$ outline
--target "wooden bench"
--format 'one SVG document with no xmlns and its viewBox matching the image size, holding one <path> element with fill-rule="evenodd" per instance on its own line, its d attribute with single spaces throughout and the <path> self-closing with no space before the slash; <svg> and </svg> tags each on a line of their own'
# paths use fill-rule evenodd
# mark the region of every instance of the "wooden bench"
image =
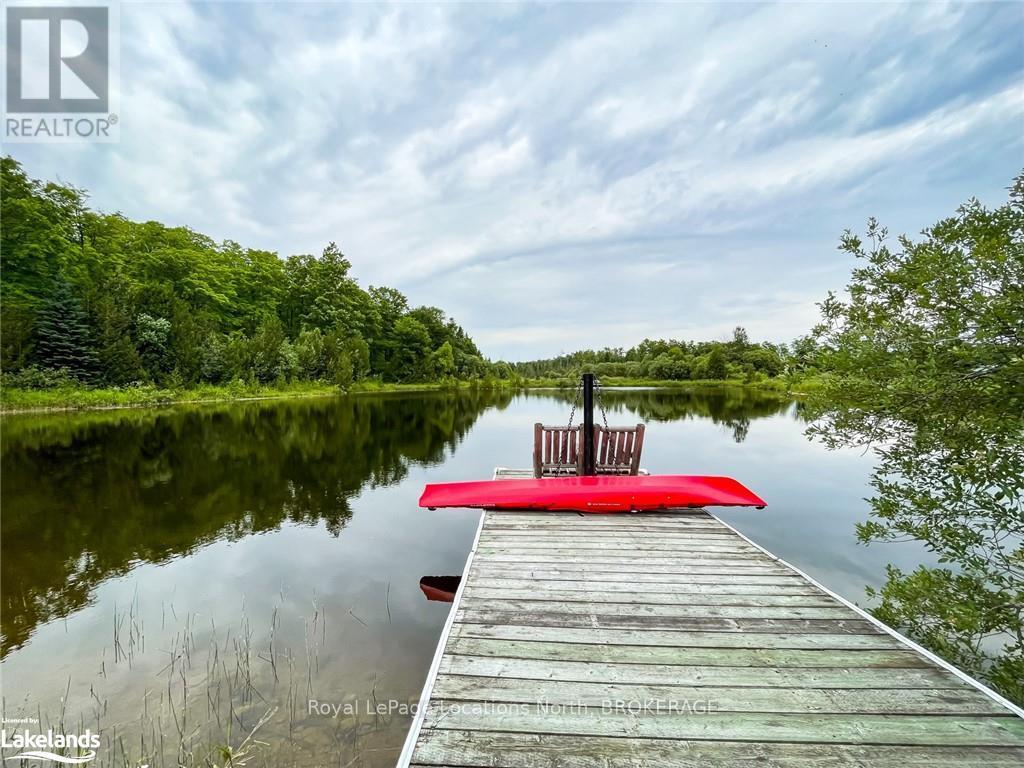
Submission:
<svg viewBox="0 0 1024 768">
<path fill-rule="evenodd" d="M 565 475 L 581 475 L 583 468 L 583 427 L 548 426 L 536 422 L 533 458 L 534 476 L 538 478 Z M 642 423 L 632 427 L 594 427 L 595 469 L 597 474 L 638 475 L 645 428 Z"/>
</svg>

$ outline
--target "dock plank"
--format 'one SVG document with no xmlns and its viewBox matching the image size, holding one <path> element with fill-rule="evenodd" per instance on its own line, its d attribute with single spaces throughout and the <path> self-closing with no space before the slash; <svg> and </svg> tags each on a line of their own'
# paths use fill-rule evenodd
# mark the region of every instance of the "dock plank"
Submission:
<svg viewBox="0 0 1024 768">
<path fill-rule="evenodd" d="M 585 593 L 591 592 L 600 594 L 617 593 L 661 593 L 698 595 L 717 594 L 784 595 L 809 595 L 822 596 L 826 594 L 798 579 L 780 583 L 749 583 L 742 579 L 727 574 L 707 583 L 694 583 L 686 576 L 673 580 L 669 579 L 636 583 L 632 578 L 621 581 L 603 580 L 595 578 L 570 580 L 563 578 L 545 578 L 537 576 L 529 579 L 517 578 L 515 574 L 491 574 L 478 568 L 471 571 L 471 583 L 478 588 L 509 589 L 530 589 L 535 594 L 539 592 L 571 591 Z"/>
<path fill-rule="evenodd" d="M 582 738 L 568 735 L 510 733 L 449 729 L 425 730 L 416 750 L 417 768 L 458 768 L 481 766 L 489 768 L 606 768 L 910 768 L 964 768 L 970 766 L 984 766 L 988 768 L 1019 768 L 1024 760 L 1024 749 L 1016 747 L 972 747 L 968 752 L 960 747 L 938 746 L 903 746 L 766 743 L 723 741 L 689 741 L 603 737 Z"/>
<path fill-rule="evenodd" d="M 451 636 L 515 640 L 530 640 L 571 644 L 584 643 L 618 645 L 653 645 L 659 647 L 763 648 L 848 649 L 877 648 L 903 648 L 888 635 L 866 630 L 864 634 L 820 634 L 800 632 L 787 633 L 745 632 L 681 631 L 648 630 L 641 632 L 614 629 L 534 626 L 507 624 L 488 624 L 456 623 L 452 629 Z"/>
<path fill-rule="evenodd" d="M 527 626 L 539 626 L 607 629 L 652 630 L 680 630 L 714 632 L 744 632 L 861 633 L 871 631 L 873 625 L 866 620 L 852 617 L 836 619 L 754 618 L 726 618 L 703 615 L 692 617 L 664 616 L 632 616 L 593 614 L 546 613 L 482 610 L 461 607 L 456 615 L 457 621 L 476 623 L 507 624 L 515 623 Z"/>
<path fill-rule="evenodd" d="M 706 706 L 717 711 L 782 713 L 793 712 L 847 714 L 856 713 L 942 715 L 1005 715 L 1005 710 L 993 700 L 973 695 L 975 691 L 964 685 L 953 688 L 908 689 L 896 698 L 889 689 L 824 689 L 810 688 L 770 689 L 746 687 L 703 687 L 671 685 L 597 683 L 449 675 L 438 679 L 433 692 L 438 699 L 534 704 L 541 700 L 556 705 L 576 705 L 613 708 L 646 701 L 662 702 L 665 708 L 695 711 Z"/>
<path fill-rule="evenodd" d="M 948 687 L 954 683 L 940 670 L 932 667 L 900 669 L 876 668 L 852 666 L 848 668 L 813 668 L 681 665 L 626 663 L 592 663 L 585 661 L 547 660 L 484 657 L 449 654 L 442 659 L 441 670 L 451 674 L 516 678 L 520 679 L 665 685 L 676 684 L 699 686 L 759 687 L 772 689 L 809 687 L 823 689 L 859 688 L 903 689 Z"/>
<path fill-rule="evenodd" d="M 743 577 L 769 577 L 775 579 L 799 579 L 777 566 L 750 565 L 738 562 L 729 564 L 700 564 L 688 563 L 658 564 L 645 561 L 643 573 L 625 570 L 618 564 L 598 563 L 590 564 L 584 563 L 530 562 L 520 563 L 492 562 L 479 566 L 482 572 L 504 574 L 511 574 L 516 577 L 535 578 L 545 578 L 546 573 L 562 573 L 569 580 L 592 579 L 596 581 L 608 580 L 609 575 L 614 580 L 628 580 L 633 582 L 686 580 L 692 583 L 716 583 L 730 577 L 735 581 L 754 583 Z M 771 582 L 761 581 L 757 583 L 786 583 L 778 581 Z M 558 580 L 557 575 L 548 578 Z"/>
<path fill-rule="evenodd" d="M 608 602 L 599 600 L 600 595 L 592 595 L 592 601 L 571 602 L 560 600 L 548 600 L 542 595 L 534 599 L 521 599 L 515 600 L 477 597 L 470 603 L 478 610 L 506 611 L 536 614 L 548 614 L 593 616 L 597 615 L 630 617 L 725 618 L 830 619 L 841 619 L 849 616 L 845 606 L 758 606 L 671 604 L 649 604 L 626 602 Z"/>
<path fill-rule="evenodd" d="M 498 563 L 518 563 L 522 565 L 544 563 L 550 565 L 611 565 L 613 570 L 623 571 L 628 568 L 648 570 L 650 566 L 671 565 L 678 574 L 692 567 L 714 567 L 720 570 L 736 570 L 740 572 L 755 567 L 765 567 L 773 564 L 766 558 L 717 552 L 684 553 L 656 552 L 632 555 L 608 554 L 600 551 L 580 552 L 544 550 L 520 551 L 481 548 L 476 553 L 489 562 Z"/>
<path fill-rule="evenodd" d="M 853 652 L 849 649 L 798 649 L 661 647 L 648 645 L 578 644 L 557 643 L 532 640 L 507 640 L 484 638 L 459 637 L 450 639 L 447 652 L 452 654 L 509 659 L 556 660 L 592 662 L 601 664 L 626 663 L 695 666 L 750 667 L 848 668 L 917 668 L 930 666 L 924 658 L 907 649 L 864 649 Z"/>
<path fill-rule="evenodd" d="M 836 604 L 827 595 L 803 594 L 778 594 L 766 589 L 766 593 L 753 593 L 749 592 L 731 593 L 725 588 L 720 588 L 718 592 L 698 592 L 691 590 L 612 591 L 596 590 L 592 592 L 569 589 L 543 588 L 552 582 L 538 582 L 544 591 L 540 591 L 535 587 L 504 587 L 493 582 L 467 589 L 467 597 L 485 599 L 510 600 L 535 600 L 540 593 L 546 601 L 554 600 L 564 602 L 615 603 L 676 605 L 682 603 L 691 606 L 799 606 L 832 607 Z"/>
<path fill-rule="evenodd" d="M 813 743 L 844 743 L 857 742 L 882 745 L 1000 746 L 1010 744 L 1024 747 L 1024 720 L 1010 716 L 935 716 L 863 714 L 749 713 L 708 712 L 698 716 L 690 713 L 664 713 L 636 716 L 629 712 L 609 711 L 605 708 L 561 707 L 554 717 L 540 705 L 529 704 L 512 707 L 489 707 L 482 703 L 433 700 L 426 713 L 424 727 L 531 733 L 552 733 L 585 736 L 614 736 L 644 739 L 771 741 Z"/>
<path fill-rule="evenodd" d="M 613 515 L 527 512 L 486 512 L 399 765 L 438 768 L 663 768 L 757 766 L 761 768 L 946 768 L 968 765 L 1002 768 L 1024 765 L 1024 720 L 1016 709 L 965 676 L 946 667 L 705 512 L 690 511 Z"/>
</svg>

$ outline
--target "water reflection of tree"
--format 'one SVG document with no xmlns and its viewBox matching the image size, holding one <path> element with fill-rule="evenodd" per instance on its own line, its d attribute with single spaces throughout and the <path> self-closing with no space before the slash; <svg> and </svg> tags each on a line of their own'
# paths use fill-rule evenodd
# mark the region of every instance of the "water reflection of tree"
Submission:
<svg viewBox="0 0 1024 768">
<path fill-rule="evenodd" d="M 511 396 L 489 392 L 466 391 L 456 394 L 351 397 L 97 416 L 21 418 L 4 423 L 1 463 L 2 473 L 2 654 L 24 643 L 39 623 L 67 615 L 87 603 L 94 588 L 105 579 L 126 573 L 136 562 L 163 562 L 219 539 L 234 539 L 279 527 L 282 523 L 321 524 L 337 536 L 352 515 L 349 499 L 362 488 L 393 484 L 405 477 L 410 463 L 432 464 L 454 449 L 484 409 Z"/>
<path fill-rule="evenodd" d="M 645 422 L 670 422 L 691 419 L 709 420 L 731 431 L 733 439 L 738 443 L 745 440 L 749 432 L 751 421 L 784 413 L 792 406 L 793 401 L 790 397 L 774 392 L 741 387 L 703 387 L 698 389 L 609 389 L 602 392 L 602 400 L 611 420 L 614 415 L 632 413 Z M 556 396 L 570 404 L 573 399 L 572 393 L 560 392 Z"/>
</svg>

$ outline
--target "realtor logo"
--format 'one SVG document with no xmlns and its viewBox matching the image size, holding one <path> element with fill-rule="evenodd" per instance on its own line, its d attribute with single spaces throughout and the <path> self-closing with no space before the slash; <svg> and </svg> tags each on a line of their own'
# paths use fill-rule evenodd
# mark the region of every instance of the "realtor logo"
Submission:
<svg viewBox="0 0 1024 768">
<path fill-rule="evenodd" d="M 85 0 L 88 4 L 70 4 L 76 0 L 65 0 L 58 6 L 50 0 L 4 0 L 5 12 L 1 17 L 5 30 L 0 36 L 6 43 L 3 105 L 4 109 L 3 130 L 0 139 L 6 142 L 56 143 L 79 142 L 117 142 L 119 137 L 119 4 L 116 0 Z"/>
<path fill-rule="evenodd" d="M 7 7 L 7 113 L 106 113 L 109 109 L 109 20 L 107 7 Z"/>
</svg>

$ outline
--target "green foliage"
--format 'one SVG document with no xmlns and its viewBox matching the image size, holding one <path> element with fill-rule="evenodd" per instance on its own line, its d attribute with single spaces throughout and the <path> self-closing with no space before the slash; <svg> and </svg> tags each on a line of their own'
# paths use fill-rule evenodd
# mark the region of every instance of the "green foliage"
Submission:
<svg viewBox="0 0 1024 768">
<path fill-rule="evenodd" d="M 65 369 L 45 369 L 31 364 L 12 373 L 4 372 L 3 377 L 3 385 L 5 389 L 52 389 L 72 387 L 79 383 L 70 377 Z"/>
<path fill-rule="evenodd" d="M 154 317 L 146 313 L 142 313 L 137 316 L 135 334 L 139 353 L 146 371 L 153 380 L 160 380 L 171 368 L 171 358 L 169 352 L 169 345 L 171 330 L 171 323 L 168 319 L 160 317 Z"/>
<path fill-rule="evenodd" d="M 246 367 L 256 381 L 267 383 L 281 377 L 283 367 L 286 361 L 282 359 L 282 349 L 287 339 L 281 321 L 276 317 L 270 317 L 263 321 L 247 344 L 248 348 L 243 357 L 246 363 Z M 236 370 L 240 377 L 244 370 Z M 245 345 L 245 341 L 240 338 L 240 344 Z"/>
<path fill-rule="evenodd" d="M 0 306 L 0 327 L 2 331 L 0 338 L 0 367 L 4 370 L 17 370 L 27 365 L 33 351 L 34 321 L 33 313 L 25 306 L 6 299 Z"/>
<path fill-rule="evenodd" d="M 1016 700 L 1024 703 L 1019 675 L 1024 658 L 1024 378 L 1024 178 L 1015 179 L 1008 203 L 991 211 L 974 199 L 923 233 L 917 243 L 901 236 L 891 249 L 886 231 L 871 219 L 866 241 L 847 231 L 839 247 L 862 263 L 852 273 L 848 300 L 831 295 L 822 303 L 823 321 L 815 330 L 813 367 L 825 373 L 810 412 L 818 419 L 810 431 L 830 446 L 871 446 L 877 458 L 871 520 L 858 527 L 863 542 L 917 539 L 938 555 L 944 567 L 904 574 L 894 569 L 880 595 L 879 615 L 906 628 L 921 641 Z"/>
<path fill-rule="evenodd" d="M 428 362 L 428 369 L 432 378 L 439 380 L 445 380 L 454 379 L 456 371 L 454 353 L 451 343 L 446 341 L 432 353 Z"/>
<path fill-rule="evenodd" d="M 430 333 L 420 320 L 410 313 L 399 318 L 395 325 L 393 333 L 394 337 L 391 359 L 386 369 L 388 375 L 396 380 L 415 380 L 424 375 L 431 342 Z"/>
<path fill-rule="evenodd" d="M 715 345 L 708 355 L 704 365 L 704 375 L 700 378 L 713 379 L 725 379 L 727 375 L 726 362 L 725 356 L 720 345 Z"/>
<path fill-rule="evenodd" d="M 343 388 L 374 376 L 386 382 L 421 382 L 453 379 L 484 379 L 492 369 L 464 330 L 435 307 L 410 308 L 405 296 L 390 287 L 362 289 L 350 275 L 351 264 L 334 242 L 319 256 L 297 255 L 284 260 L 270 252 L 248 249 L 228 240 L 220 244 L 187 228 L 168 228 L 156 222 L 139 223 L 87 210 L 85 194 L 76 188 L 31 180 L 13 158 L 3 158 L 0 260 L 4 276 L 0 290 L 0 363 L 8 374 L 27 368 L 62 369 L 78 381 L 119 386 L 137 382 L 188 387 L 237 381 L 264 383 L 298 380 L 330 382 Z"/>
<path fill-rule="evenodd" d="M 606 378 L 619 378 L 635 380 L 674 381 L 743 379 L 750 381 L 778 376 L 786 370 L 789 359 L 789 350 L 767 343 L 757 344 L 750 342 L 746 329 L 737 326 L 730 342 L 694 342 L 646 339 L 632 349 L 608 348 L 598 351 L 586 350 L 553 358 L 513 364 L 514 374 L 531 379 L 578 378 L 582 372 L 590 371 Z"/>
<path fill-rule="evenodd" d="M 38 314 L 35 329 L 36 335 L 35 356 L 43 366 L 56 370 L 65 370 L 71 377 L 83 382 L 93 380 L 96 370 L 95 353 L 86 316 L 66 280 L 59 278 L 53 284 L 49 299 Z"/>
<path fill-rule="evenodd" d="M 993 589 L 983 573 L 973 570 L 963 573 L 954 573 L 948 569 L 920 567 L 909 574 L 890 566 L 887 570 L 887 582 L 881 590 L 868 589 L 869 595 L 880 600 L 875 615 L 884 622 L 902 627 L 920 642 L 959 668 L 984 674 L 989 683 L 1007 697 L 1018 702 L 1024 701 L 1024 656 L 1011 650 L 992 657 L 989 647 L 993 640 L 1005 639 L 1007 627 L 1020 627 L 1020 593 Z"/>
</svg>

